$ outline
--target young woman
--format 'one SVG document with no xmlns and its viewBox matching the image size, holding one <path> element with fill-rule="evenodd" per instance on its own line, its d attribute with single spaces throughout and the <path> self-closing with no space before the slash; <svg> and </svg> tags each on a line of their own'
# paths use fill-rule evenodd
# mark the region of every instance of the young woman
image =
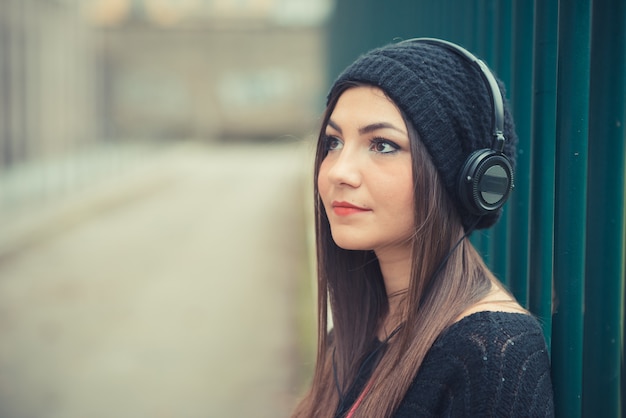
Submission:
<svg viewBox="0 0 626 418">
<path fill-rule="evenodd" d="M 318 356 L 312 387 L 296 409 L 293 417 L 552 417 L 553 407 L 548 353 L 540 325 L 514 299 L 487 268 L 467 237 L 473 231 L 494 225 L 511 188 L 517 138 L 509 110 L 495 79 L 483 63 L 455 44 L 433 39 L 414 39 L 376 49 L 360 57 L 340 75 L 331 88 L 318 142 L 315 169 L 316 230 L 318 265 Z M 328 314 L 332 314 L 332 330 L 328 333 Z"/>
</svg>

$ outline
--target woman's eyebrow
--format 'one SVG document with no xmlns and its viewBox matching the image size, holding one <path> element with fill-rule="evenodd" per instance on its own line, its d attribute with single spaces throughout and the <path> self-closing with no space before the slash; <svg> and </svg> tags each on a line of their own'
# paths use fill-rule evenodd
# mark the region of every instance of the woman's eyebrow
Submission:
<svg viewBox="0 0 626 418">
<path fill-rule="evenodd" d="M 362 135 L 373 132 L 377 130 L 384 129 L 391 129 L 403 134 L 404 135 L 408 135 L 403 129 L 399 128 L 394 125 L 390 123 L 384 122 L 379 122 L 377 123 L 370 124 L 363 127 L 359 128 L 359 134 Z M 331 120 L 329 120 L 328 123 L 329 126 L 337 131 L 342 135 L 342 131 L 338 124 Z"/>
<path fill-rule="evenodd" d="M 379 122 L 377 123 L 370 124 L 359 129 L 359 134 L 364 135 L 362 134 L 370 133 L 377 130 L 384 129 L 391 129 L 403 134 L 408 135 L 403 129 L 399 128 L 394 125 L 390 123 L 384 122 Z"/>
<path fill-rule="evenodd" d="M 330 127 L 337 131 L 341 134 L 342 134 L 342 130 L 341 129 L 336 123 L 329 119 L 328 124 Z"/>
</svg>

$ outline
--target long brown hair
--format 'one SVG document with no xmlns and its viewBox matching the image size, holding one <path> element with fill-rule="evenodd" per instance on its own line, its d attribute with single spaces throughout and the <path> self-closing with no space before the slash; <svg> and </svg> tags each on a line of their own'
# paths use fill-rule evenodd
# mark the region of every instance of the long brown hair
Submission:
<svg viewBox="0 0 626 418">
<path fill-rule="evenodd" d="M 469 307 L 484 297 L 490 290 L 492 277 L 468 239 L 464 238 L 465 232 L 451 200 L 444 189 L 429 155 L 410 122 L 405 118 L 411 146 L 415 209 L 415 228 L 412 240 L 412 262 L 410 284 L 403 305 L 401 321 L 402 326 L 390 342 L 371 376 L 368 392 L 356 410 L 354 417 L 391 417 L 404 397 L 427 352 L 441 332 L 450 325 Z M 338 386 L 346 388 L 355 380 L 360 365 L 368 355 L 377 335 L 377 331 L 389 308 L 381 271 L 375 254 L 371 251 L 344 250 L 335 244 L 330 233 L 330 226 L 317 187 L 319 168 L 326 154 L 323 138 L 329 118 L 339 98 L 344 91 L 359 84 L 351 82 L 338 85 L 331 93 L 319 135 L 315 163 L 315 202 L 318 281 L 318 340 L 317 361 L 311 388 L 294 412 L 293 417 L 334 417 L 340 400 Z M 328 305 L 332 315 L 333 331 L 328 333 Z"/>
</svg>

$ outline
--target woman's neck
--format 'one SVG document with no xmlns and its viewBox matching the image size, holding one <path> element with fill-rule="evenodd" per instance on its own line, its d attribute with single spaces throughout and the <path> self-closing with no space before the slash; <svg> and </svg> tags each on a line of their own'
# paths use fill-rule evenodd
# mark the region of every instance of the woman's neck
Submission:
<svg viewBox="0 0 626 418">
<path fill-rule="evenodd" d="M 388 249 L 376 251 L 377 256 L 383 278 L 388 301 L 389 310 L 385 318 L 381 318 L 381 324 L 378 332 L 378 336 L 381 341 L 385 339 L 402 321 L 401 308 L 409 287 L 411 270 L 411 248 L 400 248 Z"/>
<path fill-rule="evenodd" d="M 395 247 L 376 251 L 376 255 L 379 263 L 388 299 L 391 296 L 408 289 L 410 281 L 411 265 L 411 249 L 405 247 L 399 248 Z"/>
</svg>

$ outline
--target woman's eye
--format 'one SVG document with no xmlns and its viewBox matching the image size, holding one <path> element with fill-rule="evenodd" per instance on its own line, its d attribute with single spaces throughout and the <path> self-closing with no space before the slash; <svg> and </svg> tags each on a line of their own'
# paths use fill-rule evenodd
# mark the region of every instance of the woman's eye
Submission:
<svg viewBox="0 0 626 418">
<path fill-rule="evenodd" d="M 370 150 L 380 153 L 384 154 L 389 153 L 393 153 L 401 148 L 396 144 L 391 141 L 383 139 L 378 138 L 371 141 Z"/>
<path fill-rule="evenodd" d="M 325 140 L 326 146 L 326 150 L 329 151 L 336 150 L 341 148 L 343 144 L 342 144 L 341 140 L 336 137 L 332 136 L 326 136 Z"/>
</svg>

